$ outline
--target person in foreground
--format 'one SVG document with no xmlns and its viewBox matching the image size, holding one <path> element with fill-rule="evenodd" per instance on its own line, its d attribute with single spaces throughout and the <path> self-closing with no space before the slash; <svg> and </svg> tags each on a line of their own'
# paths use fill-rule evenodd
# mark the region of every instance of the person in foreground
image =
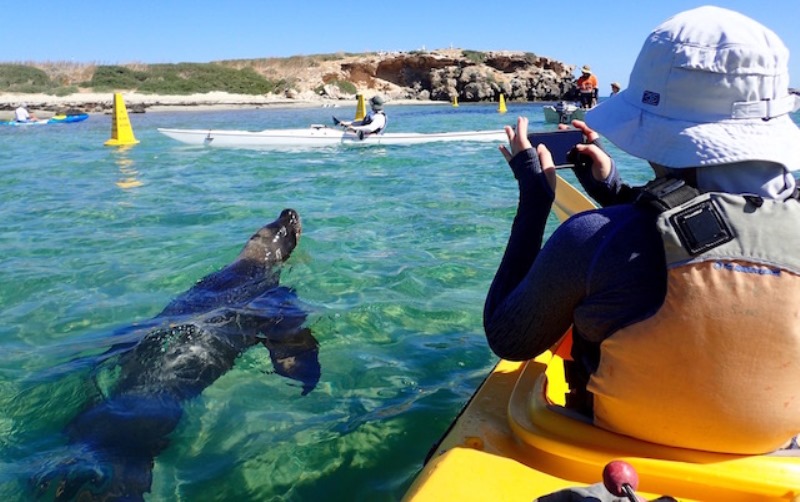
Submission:
<svg viewBox="0 0 800 502">
<path fill-rule="evenodd" d="M 344 126 L 347 131 L 354 132 L 362 139 L 367 136 L 371 135 L 382 134 L 386 128 L 387 122 L 387 118 L 385 112 L 383 111 L 384 101 L 381 96 L 377 95 L 370 98 L 369 102 L 371 110 L 362 120 L 349 122 L 343 121 L 339 124 Z"/>
<path fill-rule="evenodd" d="M 800 204 L 792 171 L 800 170 L 800 131 L 788 114 L 798 109 L 797 97 L 789 93 L 788 50 L 772 31 L 739 13 L 715 7 L 702 7 L 677 14 L 657 27 L 647 38 L 632 71 L 628 88 L 586 113 L 586 124 L 574 121 L 592 143 L 575 147 L 580 154 L 576 176 L 603 208 L 570 217 L 542 246 L 544 230 L 554 196 L 555 176 L 551 157 L 543 145 L 534 150 L 527 138 L 527 119 L 519 118 L 516 131 L 506 127 L 511 149 L 500 147 L 519 184 L 519 203 L 506 250 L 485 301 L 484 322 L 488 344 L 500 358 L 526 361 L 553 347 L 572 325 L 574 338 L 567 375 L 571 388 L 568 405 L 590 416 L 599 427 L 646 441 L 699 450 L 743 454 L 761 454 L 785 447 L 800 430 L 800 259 Z M 624 185 L 613 161 L 597 143 L 598 132 L 627 153 L 650 162 L 656 179 L 639 189 Z"/>
</svg>

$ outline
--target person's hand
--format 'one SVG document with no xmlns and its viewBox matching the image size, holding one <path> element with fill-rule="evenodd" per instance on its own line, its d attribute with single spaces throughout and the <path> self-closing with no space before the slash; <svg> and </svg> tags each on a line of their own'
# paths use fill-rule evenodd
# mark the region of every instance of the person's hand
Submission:
<svg viewBox="0 0 800 502">
<path fill-rule="evenodd" d="M 576 128 L 582 131 L 589 144 L 580 144 L 575 147 L 579 154 L 587 156 L 592 159 L 592 175 L 596 181 L 605 181 L 611 173 L 612 165 L 611 157 L 599 146 L 595 143 L 600 137 L 598 133 L 587 126 L 586 123 L 580 120 L 573 120 L 572 125 Z"/>
<path fill-rule="evenodd" d="M 517 118 L 517 123 L 516 130 L 510 126 L 505 126 L 504 129 L 508 138 L 511 149 L 510 152 L 505 145 L 501 145 L 499 149 L 508 163 L 517 153 L 533 147 L 527 137 L 528 119 L 521 116 Z"/>
<path fill-rule="evenodd" d="M 510 151 L 505 145 L 500 145 L 499 149 L 508 163 L 513 157 L 520 152 L 528 149 L 533 148 L 528 138 L 528 118 L 520 116 L 517 120 L 516 130 L 510 126 L 505 126 L 504 129 L 509 140 Z M 556 173 L 552 155 L 545 145 L 539 144 L 536 149 L 540 164 L 551 189 L 555 191 L 556 179 Z"/>
</svg>

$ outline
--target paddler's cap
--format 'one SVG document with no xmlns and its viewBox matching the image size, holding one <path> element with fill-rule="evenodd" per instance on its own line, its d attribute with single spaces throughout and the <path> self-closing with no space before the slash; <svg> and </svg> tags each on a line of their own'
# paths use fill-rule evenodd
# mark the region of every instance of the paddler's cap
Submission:
<svg viewBox="0 0 800 502">
<path fill-rule="evenodd" d="M 800 131 L 788 114 L 800 108 L 800 99 L 789 91 L 788 50 L 776 34 L 759 23 L 737 12 L 712 6 L 705 6 L 680 13 L 661 24 L 646 39 L 631 73 L 628 87 L 611 100 L 605 101 L 585 114 L 587 124 L 623 150 L 635 156 L 672 168 L 698 167 L 748 161 L 777 162 L 792 172 L 800 169 L 800 158 L 795 149 L 800 142 Z"/>
<path fill-rule="evenodd" d="M 379 111 L 383 109 L 384 101 L 382 97 L 378 95 L 374 95 L 369 101 L 372 109 L 376 111 Z"/>
<path fill-rule="evenodd" d="M 588 74 L 592 74 L 591 69 L 589 65 L 584 65 L 581 69 L 582 73 Z"/>
</svg>

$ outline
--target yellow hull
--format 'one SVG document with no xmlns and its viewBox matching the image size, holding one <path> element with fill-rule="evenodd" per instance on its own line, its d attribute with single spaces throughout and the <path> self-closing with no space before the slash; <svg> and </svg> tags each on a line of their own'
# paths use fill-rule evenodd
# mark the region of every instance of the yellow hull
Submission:
<svg viewBox="0 0 800 502">
<path fill-rule="evenodd" d="M 681 500 L 715 500 L 738 501 L 769 500 L 800 500 L 800 457 L 771 455 L 761 456 L 729 455 L 675 448 L 643 442 L 600 429 L 562 408 L 565 386 L 562 359 L 548 354 L 528 363 L 500 362 L 475 395 L 440 443 L 403 500 L 416 502 L 449 500 L 470 501 L 531 501 L 537 497 L 566 488 L 601 483 L 603 467 L 612 460 L 621 459 L 633 464 L 639 475 L 639 494 L 648 498 L 668 494 Z"/>
</svg>

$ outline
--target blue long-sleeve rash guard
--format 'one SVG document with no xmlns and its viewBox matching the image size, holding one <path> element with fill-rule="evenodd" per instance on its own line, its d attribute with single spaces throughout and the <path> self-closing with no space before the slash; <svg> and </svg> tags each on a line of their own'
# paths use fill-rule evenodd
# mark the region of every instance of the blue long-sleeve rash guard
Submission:
<svg viewBox="0 0 800 502">
<path fill-rule="evenodd" d="M 500 357 L 511 360 L 528 360 L 551 348 L 572 324 L 574 340 L 573 355 L 589 373 L 596 370 L 599 359 L 599 344 L 616 330 L 653 314 L 663 302 L 666 292 L 666 268 L 662 241 L 654 226 L 655 214 L 631 204 L 621 204 L 579 214 L 565 221 L 542 246 L 546 222 L 554 197 L 540 166 L 535 150 L 529 149 L 515 155 L 510 163 L 520 191 L 518 207 L 505 253 L 488 293 L 484 310 L 484 326 L 490 348 Z M 587 192 L 608 203 L 623 186 L 614 166 L 608 180 L 598 183 L 586 172 L 578 174 Z"/>
</svg>

